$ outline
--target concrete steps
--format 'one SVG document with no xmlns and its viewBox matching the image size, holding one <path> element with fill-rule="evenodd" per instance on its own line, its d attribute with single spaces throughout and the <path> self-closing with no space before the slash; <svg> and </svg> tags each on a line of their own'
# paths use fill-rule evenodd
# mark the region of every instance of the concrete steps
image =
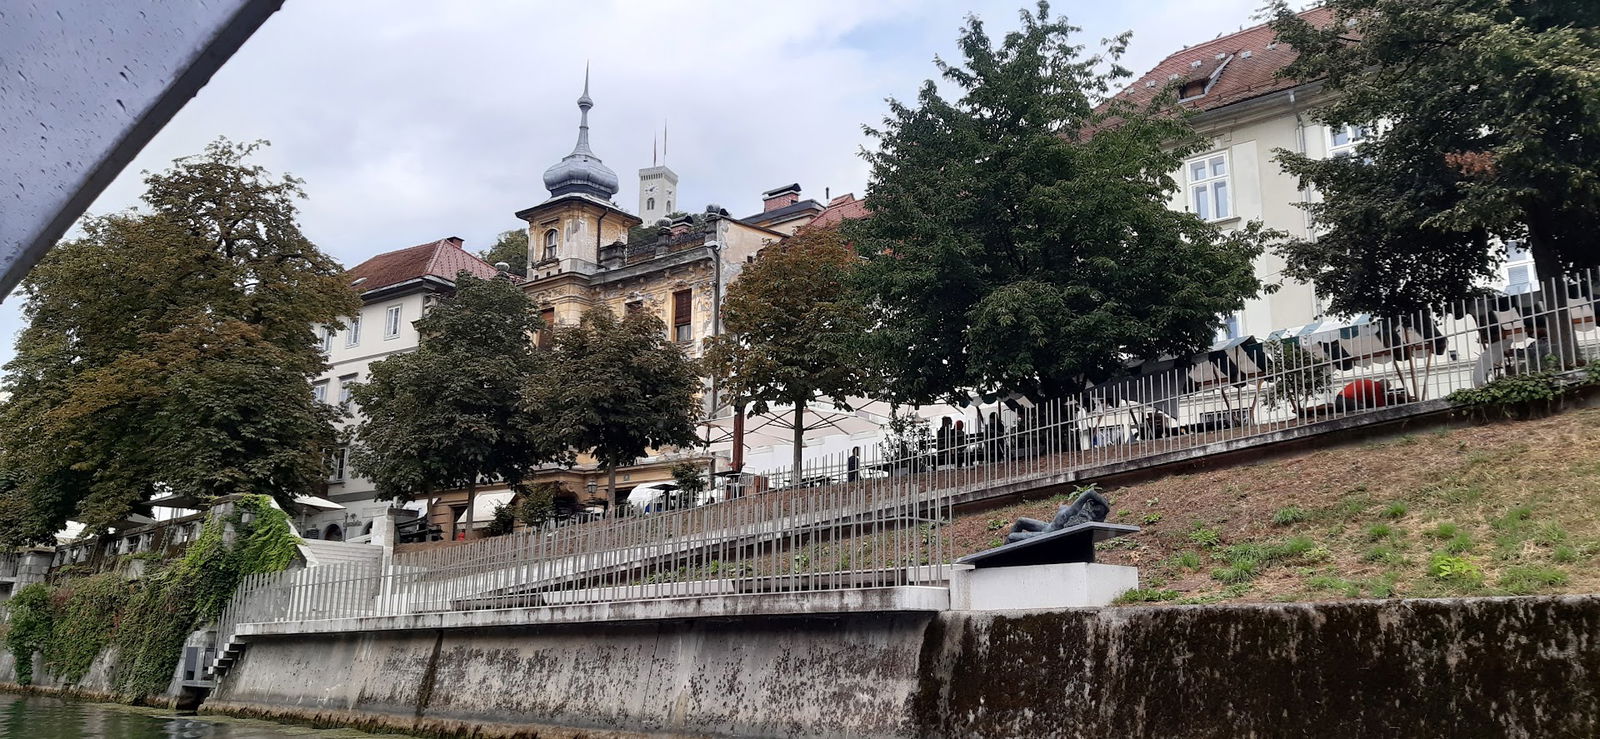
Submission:
<svg viewBox="0 0 1600 739">
<path fill-rule="evenodd" d="M 374 564 L 381 561 L 383 549 L 377 545 L 361 543 L 340 542 L 319 540 L 302 540 L 298 548 L 307 562 L 307 567 L 314 567 L 337 564 L 354 563 Z"/>
</svg>

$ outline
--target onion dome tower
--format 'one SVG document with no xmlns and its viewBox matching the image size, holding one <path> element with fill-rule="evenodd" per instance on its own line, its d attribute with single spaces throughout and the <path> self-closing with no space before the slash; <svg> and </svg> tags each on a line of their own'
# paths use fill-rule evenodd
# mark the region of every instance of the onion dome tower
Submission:
<svg viewBox="0 0 1600 739">
<path fill-rule="evenodd" d="M 594 103 L 589 95 L 589 73 L 586 66 L 583 94 L 576 100 L 581 113 L 578 139 L 573 151 L 543 173 L 543 181 L 552 198 L 570 194 L 588 195 L 609 202 L 619 189 L 619 180 L 617 174 L 605 165 L 590 149 L 589 138 L 588 114 Z"/>
</svg>

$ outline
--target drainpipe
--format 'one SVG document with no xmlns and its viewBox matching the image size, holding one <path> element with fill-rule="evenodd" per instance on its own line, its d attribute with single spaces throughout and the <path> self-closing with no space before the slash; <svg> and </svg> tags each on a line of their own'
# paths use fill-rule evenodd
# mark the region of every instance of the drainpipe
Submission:
<svg viewBox="0 0 1600 739">
<path fill-rule="evenodd" d="M 608 214 L 603 209 L 597 221 L 597 226 L 595 238 L 595 258 L 594 263 L 597 270 L 601 265 L 601 257 L 600 252 L 602 245 L 603 222 Z"/>
<path fill-rule="evenodd" d="M 1298 107 L 1296 91 L 1291 87 L 1288 97 L 1289 104 L 1296 123 L 1296 148 L 1299 155 L 1303 156 L 1307 155 L 1307 143 L 1305 123 Z M 1312 295 L 1313 318 L 1322 316 L 1322 308 L 1320 298 L 1313 286 Z M 1302 208 L 1303 227 L 1308 236 L 1313 236 L 1311 216 L 1306 209 Z M 1310 203 L 1310 190 L 1306 188 L 1300 188 L 1301 201 L 1303 205 Z"/>
<path fill-rule="evenodd" d="M 717 218 L 714 231 L 715 238 L 707 244 L 713 256 L 714 276 L 713 286 L 712 327 L 711 335 L 715 337 L 721 334 L 720 309 L 723 274 L 721 256 L 721 235 L 725 225 L 721 219 Z M 715 373 L 712 373 L 710 385 L 710 412 L 713 417 L 720 406 L 719 381 Z M 716 473 L 717 460 L 714 455 L 708 455 L 709 459 L 708 474 L 712 475 Z M 733 452 L 736 461 L 741 455 L 737 449 Z M 707 438 L 709 444 L 710 430 L 708 425 Z M 743 439 L 735 438 L 736 446 Z M 736 463 L 735 469 L 739 469 Z"/>
</svg>

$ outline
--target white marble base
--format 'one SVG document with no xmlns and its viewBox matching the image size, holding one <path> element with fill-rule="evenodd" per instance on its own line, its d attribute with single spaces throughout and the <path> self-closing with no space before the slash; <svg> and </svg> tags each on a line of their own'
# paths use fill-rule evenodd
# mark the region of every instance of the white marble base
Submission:
<svg viewBox="0 0 1600 739">
<path fill-rule="evenodd" d="M 1106 606 L 1127 591 L 1138 587 L 1138 571 L 1136 567 L 1091 563 L 1062 564 L 977 568 L 967 565 L 956 565 L 951 573 L 950 598 L 952 609 L 987 611 L 995 610 L 1038 609 Z"/>
</svg>

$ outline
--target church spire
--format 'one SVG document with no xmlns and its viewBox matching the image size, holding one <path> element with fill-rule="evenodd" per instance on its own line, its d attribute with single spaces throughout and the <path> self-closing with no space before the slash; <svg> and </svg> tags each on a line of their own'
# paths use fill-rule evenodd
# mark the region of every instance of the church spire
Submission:
<svg viewBox="0 0 1600 739">
<path fill-rule="evenodd" d="M 589 128 L 587 119 L 589 111 L 593 106 L 593 102 L 589 95 L 589 66 L 586 61 L 583 92 L 576 102 L 581 112 L 578 139 L 572 154 L 580 154 L 594 156 L 589 146 Z"/>
</svg>

